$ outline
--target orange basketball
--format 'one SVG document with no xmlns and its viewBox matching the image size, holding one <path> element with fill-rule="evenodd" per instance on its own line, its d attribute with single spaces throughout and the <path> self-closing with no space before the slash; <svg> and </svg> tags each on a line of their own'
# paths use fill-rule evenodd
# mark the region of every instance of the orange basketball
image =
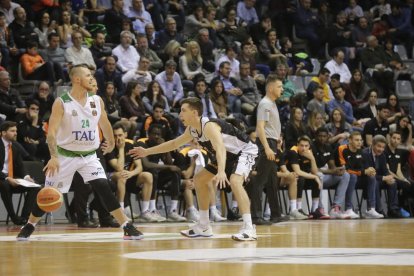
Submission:
<svg viewBox="0 0 414 276">
<path fill-rule="evenodd" d="M 52 187 L 45 187 L 39 191 L 37 195 L 37 203 L 40 209 L 41 209 L 46 212 L 51 212 L 55 211 L 61 207 L 63 203 L 63 196 L 60 191 Z"/>
</svg>

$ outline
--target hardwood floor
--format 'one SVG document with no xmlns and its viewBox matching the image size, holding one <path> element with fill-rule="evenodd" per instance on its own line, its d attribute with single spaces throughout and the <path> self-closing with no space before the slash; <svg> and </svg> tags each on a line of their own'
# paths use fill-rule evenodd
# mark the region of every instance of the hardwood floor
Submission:
<svg viewBox="0 0 414 276">
<path fill-rule="evenodd" d="M 230 239 L 230 235 L 238 231 L 241 223 L 216 223 L 212 226 L 215 233 L 214 238 L 198 239 L 189 239 L 181 236 L 178 231 L 187 228 L 187 223 L 141 224 L 137 225 L 145 235 L 145 239 L 141 241 L 122 241 L 122 232 L 118 229 L 101 229 L 83 230 L 68 224 L 39 225 L 29 242 L 16 242 L 15 237 L 20 228 L 10 226 L 0 225 L 0 275 L 227 275 L 352 275 L 414 275 L 414 220 L 409 219 L 398 220 L 296 221 L 269 226 L 258 226 L 257 231 L 259 238 L 257 242 L 237 242 Z"/>
</svg>

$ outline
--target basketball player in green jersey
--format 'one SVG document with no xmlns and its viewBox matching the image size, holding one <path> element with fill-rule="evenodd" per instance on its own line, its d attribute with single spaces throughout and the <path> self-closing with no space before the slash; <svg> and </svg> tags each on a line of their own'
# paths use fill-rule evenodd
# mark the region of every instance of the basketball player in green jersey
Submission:
<svg viewBox="0 0 414 276">
<path fill-rule="evenodd" d="M 124 239 L 131 240 L 143 239 L 143 234 L 137 230 L 124 214 L 118 202 L 110 189 L 105 172 L 94 151 L 100 147 L 99 128 L 101 129 L 105 140 L 101 147 L 104 154 L 111 152 L 115 146 L 113 132 L 104 107 L 101 97 L 87 93 L 93 90 L 93 83 L 94 79 L 89 69 L 82 66 L 74 66 L 70 72 L 70 76 L 73 89 L 55 100 L 49 122 L 47 141 L 51 157 L 44 169 L 46 176 L 45 186 L 52 186 L 64 193 L 68 193 L 75 171 L 81 175 L 84 181 L 89 183 L 96 193 L 101 201 L 120 224 L 124 231 Z M 21 230 L 16 240 L 28 240 L 38 222 L 44 213 L 36 203 L 28 222 Z"/>
</svg>

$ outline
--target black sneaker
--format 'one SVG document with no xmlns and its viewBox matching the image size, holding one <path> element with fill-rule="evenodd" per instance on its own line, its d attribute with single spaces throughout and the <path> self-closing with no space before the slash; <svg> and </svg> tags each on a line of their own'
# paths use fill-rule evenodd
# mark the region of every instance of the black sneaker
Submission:
<svg viewBox="0 0 414 276">
<path fill-rule="evenodd" d="M 35 228 L 31 223 L 28 223 L 22 227 L 19 233 L 16 238 L 18 242 L 19 241 L 25 241 L 29 240 L 29 238 L 33 232 L 34 232 Z"/>
<path fill-rule="evenodd" d="M 272 225 L 272 222 L 271 221 L 267 221 L 262 218 L 256 218 L 258 219 L 254 219 L 252 220 L 253 224 L 258 225 Z"/>
<path fill-rule="evenodd" d="M 323 208 L 318 208 L 313 212 L 309 215 L 310 220 L 311 219 L 318 219 L 316 220 L 323 219 L 330 219 L 330 216 L 327 214 L 325 212 Z"/>
<path fill-rule="evenodd" d="M 120 225 L 115 219 L 110 216 L 108 216 L 108 217 L 100 219 L 99 220 L 100 227 L 102 227 L 119 228 L 120 226 Z"/>
<path fill-rule="evenodd" d="M 129 222 L 123 227 L 124 231 L 124 235 L 123 239 L 126 240 L 139 240 L 144 238 L 143 233 L 138 230 L 131 222 Z"/>
<path fill-rule="evenodd" d="M 239 213 L 239 209 L 238 207 L 234 207 L 230 210 L 228 210 L 227 219 L 230 221 L 237 221 L 241 220 L 242 217 L 241 217 Z"/>
</svg>

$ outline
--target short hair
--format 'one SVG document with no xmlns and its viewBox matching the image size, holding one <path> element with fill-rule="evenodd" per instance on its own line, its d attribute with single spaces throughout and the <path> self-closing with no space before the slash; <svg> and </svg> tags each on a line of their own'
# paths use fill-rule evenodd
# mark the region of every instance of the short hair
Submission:
<svg viewBox="0 0 414 276">
<path fill-rule="evenodd" d="M 125 30 L 120 33 L 120 37 L 125 36 L 123 35 L 127 35 L 132 39 L 133 38 L 133 34 L 129 31 L 127 30 Z"/>
<path fill-rule="evenodd" d="M 267 90 L 269 85 L 278 81 L 282 82 L 283 84 L 283 81 L 279 78 L 278 77 L 276 74 L 269 74 L 267 78 L 266 79 L 266 88 Z"/>
<path fill-rule="evenodd" d="M 116 63 L 118 59 L 117 56 L 113 55 L 109 55 L 111 56 L 107 56 L 105 59 L 105 60 L 104 64 L 108 64 L 107 63 L 110 58 L 113 58 L 115 60 L 115 64 Z"/>
<path fill-rule="evenodd" d="M 17 122 L 11 121 L 4 121 L 0 126 L 0 131 L 8 131 L 9 129 L 13 127 L 17 127 Z"/>
<path fill-rule="evenodd" d="M 99 33 L 100 34 L 104 35 L 104 38 L 106 36 L 105 32 L 101 30 L 97 30 L 99 31 L 95 31 L 94 35 L 93 33 L 93 38 L 96 39 Z"/>
<path fill-rule="evenodd" d="M 198 32 L 199 35 L 203 33 L 205 33 L 209 34 L 209 32 L 207 28 L 201 28 Z"/>
<path fill-rule="evenodd" d="M 334 73 L 336 74 L 333 74 L 330 76 L 331 80 L 334 79 L 340 81 L 340 75 L 338 73 Z"/>
<path fill-rule="evenodd" d="M 395 134 L 402 136 L 402 133 L 401 132 L 396 130 L 397 131 L 391 131 L 390 133 L 390 137 L 391 137 Z"/>
<path fill-rule="evenodd" d="M 352 131 L 350 134 L 349 138 L 352 139 L 356 136 L 361 136 L 362 138 L 362 136 L 361 132 L 357 131 Z"/>
<path fill-rule="evenodd" d="M 310 136 L 304 135 L 302 136 L 300 136 L 297 141 L 297 145 L 298 144 L 302 141 L 305 141 L 309 143 L 310 145 L 312 142 L 312 140 L 308 137 Z"/>
<path fill-rule="evenodd" d="M 159 108 L 163 110 L 165 109 L 165 108 L 164 104 L 157 102 L 153 105 L 153 110 L 157 109 L 155 108 Z"/>
<path fill-rule="evenodd" d="M 173 60 L 167 60 L 165 63 L 165 68 L 172 67 L 178 68 L 177 67 L 177 63 Z"/>
<path fill-rule="evenodd" d="M 372 141 L 372 145 L 377 145 L 375 144 L 382 143 L 387 144 L 387 142 L 386 138 L 382 135 L 379 134 L 374 136 Z"/>
<path fill-rule="evenodd" d="M 26 45 L 26 49 L 38 48 L 38 43 L 35 41 L 28 41 Z"/>
<path fill-rule="evenodd" d="M 316 136 L 320 134 L 321 133 L 328 133 L 329 135 L 329 130 L 328 132 L 327 128 L 323 127 L 319 127 L 316 131 Z"/>
<path fill-rule="evenodd" d="M 377 106 L 377 110 L 380 111 L 384 109 L 390 109 L 389 105 L 385 103 L 382 103 Z"/>
<path fill-rule="evenodd" d="M 75 75 L 79 75 L 80 69 L 84 69 L 84 68 L 88 69 L 88 66 L 85 64 L 79 64 L 74 66 L 73 66 L 70 71 L 69 74 L 70 79 L 72 80 L 72 79 Z"/>
<path fill-rule="evenodd" d="M 312 89 L 312 91 L 310 92 L 314 93 L 319 90 L 321 90 L 319 89 L 323 90 L 323 87 L 319 85 L 311 87 Z"/>
<path fill-rule="evenodd" d="M 115 123 L 112 128 L 113 130 L 122 129 L 124 133 L 128 131 L 126 129 L 125 127 L 122 123 L 122 122 L 119 121 Z"/>
<path fill-rule="evenodd" d="M 49 41 L 54 37 L 56 37 L 60 38 L 59 34 L 54 32 L 53 32 L 49 34 L 47 38 L 48 38 L 48 42 Z"/>
<path fill-rule="evenodd" d="M 342 86 L 337 86 L 339 87 L 335 87 L 333 90 L 334 94 L 335 95 L 338 89 L 343 89 Z"/>
<path fill-rule="evenodd" d="M 71 36 L 72 40 L 76 34 L 80 34 L 82 36 L 82 40 L 84 36 L 82 32 L 76 30 L 72 32 Z"/>
<path fill-rule="evenodd" d="M 318 75 L 330 74 L 330 72 L 327 68 L 323 67 L 323 69 L 322 67 L 318 73 Z"/>
<path fill-rule="evenodd" d="M 31 106 L 29 105 L 35 105 L 39 107 L 40 107 L 40 102 L 36 99 L 28 99 L 26 102 L 26 106 L 29 107 Z"/>
<path fill-rule="evenodd" d="M 181 105 L 186 104 L 188 104 L 190 108 L 190 109 L 195 110 L 197 111 L 199 116 L 201 116 L 203 113 L 203 105 L 200 99 L 196 97 L 190 97 L 181 101 Z"/>
<path fill-rule="evenodd" d="M 136 33 L 136 40 L 138 40 L 142 38 L 143 40 L 144 38 L 147 39 L 147 38 L 146 34 L 142 33 L 138 33 L 137 35 Z"/>
<path fill-rule="evenodd" d="M 163 128 L 160 124 L 154 123 L 150 125 L 148 129 L 148 134 L 152 133 L 154 130 L 155 129 L 159 129 L 161 132 L 163 136 Z"/>
<path fill-rule="evenodd" d="M 230 66 L 231 66 L 230 62 L 228 61 L 224 61 L 220 63 L 219 68 L 219 69 L 223 69 L 224 68 L 224 64 L 225 66 L 226 64 Z"/>
<path fill-rule="evenodd" d="M 250 69 L 250 63 L 248 62 L 243 61 L 239 63 L 239 68 L 242 68 L 242 66 L 249 66 Z"/>
</svg>

